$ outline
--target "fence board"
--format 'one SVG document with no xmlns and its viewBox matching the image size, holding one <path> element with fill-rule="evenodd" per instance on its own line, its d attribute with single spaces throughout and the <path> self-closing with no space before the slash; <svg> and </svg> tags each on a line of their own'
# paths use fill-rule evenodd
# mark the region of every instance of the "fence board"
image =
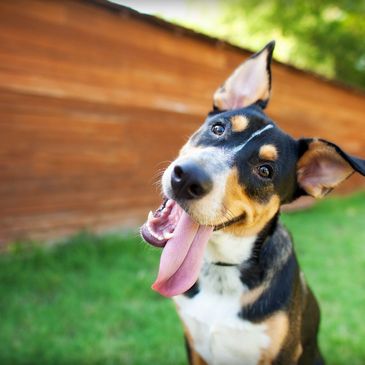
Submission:
<svg viewBox="0 0 365 365">
<path fill-rule="evenodd" d="M 135 14 L 125 9 L 119 11 L 100 1 L 41 1 L 17 0 L 0 4 L 0 243 L 29 238 L 56 238 L 83 229 L 101 230 L 139 224 L 148 209 L 158 203 L 157 173 L 177 152 L 179 147 L 202 121 L 211 104 L 211 95 L 233 68 L 249 55 L 248 51 L 238 49 Z M 283 128 L 296 136 L 320 136 L 338 143 L 352 153 L 364 156 L 365 138 L 363 117 L 365 110 L 364 95 L 325 81 L 276 62 L 273 67 L 274 79 L 273 97 L 268 112 Z M 364 188 L 364 181 L 355 177 L 348 180 L 345 190 Z"/>
</svg>

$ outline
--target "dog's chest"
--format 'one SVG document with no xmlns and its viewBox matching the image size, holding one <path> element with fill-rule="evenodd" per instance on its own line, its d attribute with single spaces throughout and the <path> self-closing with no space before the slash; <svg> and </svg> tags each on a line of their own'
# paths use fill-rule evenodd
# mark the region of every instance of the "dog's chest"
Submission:
<svg viewBox="0 0 365 365">
<path fill-rule="evenodd" d="M 266 332 L 266 324 L 255 324 L 239 318 L 240 304 L 240 299 L 247 289 L 240 281 L 238 267 L 224 267 L 205 263 L 199 278 L 199 293 L 192 298 L 180 296 L 174 298 L 180 316 L 195 349 L 209 365 L 231 365 L 240 364 L 255 365 L 259 363 L 262 351 L 270 345 L 270 339 Z"/>
</svg>

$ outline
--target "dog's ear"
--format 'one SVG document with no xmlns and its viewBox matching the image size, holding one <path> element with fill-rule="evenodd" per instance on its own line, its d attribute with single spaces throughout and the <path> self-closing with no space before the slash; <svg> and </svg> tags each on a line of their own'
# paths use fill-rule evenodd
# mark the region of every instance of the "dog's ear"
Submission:
<svg viewBox="0 0 365 365">
<path fill-rule="evenodd" d="M 299 139 L 299 159 L 297 165 L 297 178 L 299 186 L 308 194 L 316 198 L 321 198 L 346 179 L 356 171 L 365 176 L 365 160 L 349 155 L 336 145 L 323 139 Z"/>
<path fill-rule="evenodd" d="M 264 108 L 267 104 L 269 100 L 271 88 L 271 65 L 272 55 L 275 45 L 275 41 L 271 41 L 259 52 L 255 54 L 239 66 L 215 93 L 213 99 L 213 105 L 216 110 L 229 110 L 242 108 L 258 102 Z"/>
</svg>

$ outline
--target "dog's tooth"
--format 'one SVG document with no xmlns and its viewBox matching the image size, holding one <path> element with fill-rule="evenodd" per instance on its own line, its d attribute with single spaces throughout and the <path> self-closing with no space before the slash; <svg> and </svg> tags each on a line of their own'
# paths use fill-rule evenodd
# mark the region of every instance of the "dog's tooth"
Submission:
<svg viewBox="0 0 365 365">
<path fill-rule="evenodd" d="M 146 223 L 148 224 L 146 224 L 148 232 L 152 235 L 153 235 L 153 232 L 149 222 Z"/>
<path fill-rule="evenodd" d="M 147 228 L 150 234 L 155 238 L 159 239 L 158 235 L 156 234 L 149 223 L 147 223 Z"/>
<path fill-rule="evenodd" d="M 149 233 L 155 238 L 159 240 L 161 239 L 159 235 L 154 232 L 154 231 L 149 228 Z"/>
<path fill-rule="evenodd" d="M 163 234 L 164 239 L 171 239 L 173 236 L 173 232 L 164 232 L 164 236 Z"/>
<path fill-rule="evenodd" d="M 154 218 L 153 213 L 151 210 L 148 215 L 148 220 L 152 220 Z"/>
</svg>

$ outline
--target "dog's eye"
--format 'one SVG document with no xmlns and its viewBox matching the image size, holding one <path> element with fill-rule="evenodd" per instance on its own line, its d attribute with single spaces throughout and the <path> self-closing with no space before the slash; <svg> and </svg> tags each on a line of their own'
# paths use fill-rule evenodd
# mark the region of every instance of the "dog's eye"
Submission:
<svg viewBox="0 0 365 365">
<path fill-rule="evenodd" d="M 218 136 L 221 136 L 225 131 L 225 126 L 221 123 L 217 123 L 213 125 L 211 129 L 212 133 L 213 133 Z"/>
<path fill-rule="evenodd" d="M 270 179 L 271 178 L 273 174 L 273 169 L 271 165 L 266 164 L 264 165 L 260 165 L 258 168 L 258 174 L 262 177 L 268 179 Z"/>
</svg>

